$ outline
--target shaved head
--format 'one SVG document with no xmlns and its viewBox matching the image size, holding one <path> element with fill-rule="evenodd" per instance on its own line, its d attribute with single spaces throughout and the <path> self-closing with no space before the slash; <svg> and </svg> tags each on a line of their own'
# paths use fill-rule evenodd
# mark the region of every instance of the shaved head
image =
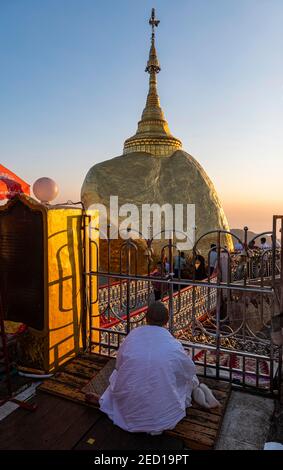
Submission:
<svg viewBox="0 0 283 470">
<path fill-rule="evenodd" d="M 146 320 L 148 325 L 150 325 L 163 326 L 167 324 L 169 317 L 169 313 L 167 308 L 161 301 L 157 301 L 150 304 L 146 313 Z"/>
</svg>

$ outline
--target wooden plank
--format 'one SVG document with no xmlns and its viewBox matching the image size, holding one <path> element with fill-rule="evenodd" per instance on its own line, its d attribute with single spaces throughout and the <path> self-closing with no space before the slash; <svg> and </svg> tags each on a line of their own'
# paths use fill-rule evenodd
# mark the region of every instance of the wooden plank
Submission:
<svg viewBox="0 0 283 470">
<path fill-rule="evenodd" d="M 76 450 L 111 450 L 115 449 L 120 450 L 139 450 L 143 449 L 150 450 L 164 449 L 173 450 L 183 450 L 183 444 L 181 440 L 176 438 L 172 438 L 164 435 L 156 436 L 151 436 L 145 433 L 129 433 L 116 426 L 104 415 L 88 432 L 79 443 L 75 447 Z"/>
<path fill-rule="evenodd" d="M 218 430 L 219 424 L 219 420 L 218 418 L 217 422 L 212 421 L 206 417 L 206 418 L 201 417 L 197 415 L 193 416 L 190 414 L 186 419 L 185 417 L 186 422 L 190 424 L 190 426 L 195 425 L 199 425 L 207 428 L 210 429 Z"/>
<path fill-rule="evenodd" d="M 217 434 L 215 441 L 215 443 L 216 443 L 220 434 L 222 424 L 226 410 L 230 398 L 231 392 L 231 384 L 229 384 L 230 386 L 228 390 L 227 389 L 227 394 L 225 398 L 222 400 L 220 400 L 222 407 L 222 414 L 221 414 L 219 426 Z"/>
<path fill-rule="evenodd" d="M 103 368 L 105 364 L 101 363 L 97 363 L 96 361 L 89 361 L 88 359 L 82 358 L 75 358 L 72 363 L 78 365 L 80 365 L 84 367 L 87 367 L 95 371 L 99 371 Z"/>
<path fill-rule="evenodd" d="M 212 423 L 216 425 L 219 423 L 219 419 L 220 419 L 219 415 L 216 415 L 211 413 L 207 413 L 207 411 L 203 409 L 204 408 L 198 410 L 193 407 L 192 407 L 188 409 L 187 416 L 185 419 L 191 420 L 195 418 L 199 420 L 201 422 L 205 422 Z"/>
<path fill-rule="evenodd" d="M 78 355 L 78 358 L 85 359 L 86 359 L 97 364 L 101 364 L 102 366 L 106 364 L 110 358 L 111 357 L 101 355 L 94 353 L 91 354 L 85 353 Z"/>
<path fill-rule="evenodd" d="M 202 382 L 207 384 L 221 404 L 222 406 L 214 409 L 206 410 L 195 404 L 187 410 L 187 416 L 177 425 L 175 429 L 164 433 L 172 438 L 182 439 L 186 446 L 192 449 L 212 449 L 214 446 L 220 431 L 223 418 L 230 394 L 231 386 L 229 383 L 209 378 L 200 378 Z M 95 372 L 99 372 L 109 359 L 95 355 L 80 355 L 66 365 L 58 372 L 54 378 L 46 380 L 40 387 L 40 390 L 93 408 L 98 407 L 85 401 L 85 396 L 81 389 L 89 380 L 95 376 Z M 114 448 L 114 442 L 112 438 L 114 426 L 111 422 L 112 430 L 108 422 L 103 428 L 100 440 L 104 438 L 104 445 L 108 446 L 109 433 L 111 433 L 110 448 Z M 95 447 L 85 441 L 77 448 L 101 448 L 99 442 Z M 125 447 L 128 438 L 124 436 L 125 442 Z M 95 429 L 96 434 L 100 436 L 99 431 Z M 94 439 L 90 437 L 90 442 Z M 108 429 L 107 433 L 104 429 Z M 107 437 L 103 437 L 106 433 Z M 121 434 L 119 438 L 121 441 Z"/>
<path fill-rule="evenodd" d="M 88 406 L 95 407 L 95 406 L 85 402 L 85 394 L 80 390 L 96 375 L 103 366 L 102 362 L 106 362 L 104 360 L 97 364 L 99 362 L 95 356 L 95 361 L 91 361 L 81 356 L 74 359 L 62 367 L 60 369 L 54 377 L 46 380 L 39 388 L 40 391 L 45 392 Z"/>
<path fill-rule="evenodd" d="M 221 425 L 222 417 L 211 413 L 210 410 L 198 410 L 191 408 L 193 409 L 189 409 L 188 416 L 179 423 L 173 431 L 166 432 L 167 435 L 178 439 L 182 439 L 189 448 L 196 449 L 211 449 L 214 445 Z M 49 393 L 53 393 L 59 396 L 64 397 L 75 402 L 89 406 L 89 404 L 85 402 L 83 393 L 65 384 L 58 384 L 49 380 L 47 386 L 44 390 Z M 111 445 L 114 445 L 112 439 L 112 430 L 111 433 Z M 89 448 L 89 444 L 87 444 L 86 448 Z M 97 449 L 100 447 L 94 447 Z"/>
<path fill-rule="evenodd" d="M 219 410 L 205 410 L 196 406 L 189 408 L 186 418 L 179 423 L 175 429 L 160 436 L 152 436 L 142 433 L 135 434 L 125 432 L 116 426 L 93 405 L 85 402 L 84 395 L 80 389 L 94 374 L 94 370 L 97 366 L 93 367 L 88 358 L 84 360 L 81 356 L 65 365 L 52 379 L 46 380 L 40 388 L 48 393 L 39 393 L 39 397 L 58 402 L 52 408 L 48 406 L 38 414 L 32 423 L 27 427 L 21 416 L 15 428 L 6 429 L 15 439 L 3 441 L 3 448 L 42 449 L 105 449 L 182 449 L 183 443 L 189 448 L 202 450 L 214 448 L 230 393 L 230 385 L 226 383 L 219 383 L 210 378 L 206 383 L 224 406 Z M 102 361 L 106 363 L 108 359 L 103 357 Z M 64 401 L 56 396 L 69 399 Z M 35 416 L 32 412 L 26 415 Z M 14 441 L 19 439 L 20 445 Z M 79 407 L 77 403 L 85 405 Z M 72 407 L 78 408 L 75 412 Z M 101 361 L 98 368 L 101 369 Z"/>
<path fill-rule="evenodd" d="M 213 437 L 206 435 L 202 433 L 188 434 L 187 432 L 185 433 L 175 433 L 172 431 L 166 431 L 166 435 L 177 438 L 182 440 L 187 448 L 194 450 L 208 450 L 213 449 L 213 448 L 215 444 L 215 437 Z"/>
<path fill-rule="evenodd" d="M 180 438 L 182 438 L 186 446 L 194 450 L 204 450 L 213 449 L 217 440 L 229 398 L 231 390 L 231 385 L 223 382 L 211 379 L 207 380 L 203 380 L 211 389 L 216 398 L 221 402 L 221 407 L 205 410 L 195 403 L 193 403 L 193 406 L 187 409 L 187 416 L 181 421 L 177 425 L 174 430 L 166 431 L 166 434 Z"/>
<path fill-rule="evenodd" d="M 214 415 L 220 417 L 222 416 L 223 410 L 223 404 L 222 402 L 220 409 L 219 407 L 212 409 L 204 411 L 208 414 L 206 415 Z M 200 406 L 195 403 L 194 402 L 193 407 L 194 409 L 199 411 L 203 411 L 204 409 L 204 408 Z M 223 402 L 223 400 L 221 401 Z M 187 412 L 188 414 L 188 411 Z"/>
<path fill-rule="evenodd" d="M 62 383 L 64 383 L 75 388 L 81 389 L 83 387 L 88 383 L 89 383 L 89 379 L 82 378 L 72 374 L 70 374 L 63 372 L 58 372 L 55 376 L 49 379 L 50 380 Z"/>
<path fill-rule="evenodd" d="M 84 407 L 78 405 L 70 402 L 72 405 L 79 406 L 81 410 L 83 410 L 82 414 L 74 421 L 70 422 L 66 428 L 65 432 L 61 434 L 51 448 L 58 450 L 70 450 L 74 448 L 77 444 L 89 430 L 94 425 L 99 422 L 102 413 L 96 409 L 91 409 Z"/>
<path fill-rule="evenodd" d="M 215 439 L 201 434 L 196 434 L 191 436 L 185 435 L 180 435 L 176 434 L 172 435 L 168 434 L 171 438 L 181 439 L 185 447 L 192 450 L 213 450 L 215 443 Z"/>
<path fill-rule="evenodd" d="M 57 396 L 63 398 L 88 406 L 95 408 L 99 408 L 98 407 L 89 403 L 85 402 L 85 394 L 79 389 L 68 385 L 64 383 L 57 382 L 56 380 L 48 379 L 39 387 L 40 391 L 56 395 Z"/>
<path fill-rule="evenodd" d="M 63 368 L 64 372 L 68 372 L 68 373 L 76 375 L 79 377 L 83 378 L 90 379 L 94 376 L 95 372 L 92 368 L 87 367 L 80 365 L 82 364 L 77 364 L 73 362 L 68 364 Z"/>
<path fill-rule="evenodd" d="M 0 422 L 0 450 L 28 450 L 71 449 L 93 425 L 102 415 L 98 410 L 85 408 L 74 403 L 46 394 L 40 393 L 36 395 L 36 402 L 39 408 L 34 412 L 29 412 L 19 408 Z"/>
<path fill-rule="evenodd" d="M 183 419 L 177 425 L 174 430 L 177 434 L 181 434 L 185 436 L 190 436 L 197 433 L 203 434 L 212 438 L 215 438 L 217 434 L 217 429 L 214 429 L 206 427 L 206 426 L 193 423 L 185 419 Z"/>
</svg>

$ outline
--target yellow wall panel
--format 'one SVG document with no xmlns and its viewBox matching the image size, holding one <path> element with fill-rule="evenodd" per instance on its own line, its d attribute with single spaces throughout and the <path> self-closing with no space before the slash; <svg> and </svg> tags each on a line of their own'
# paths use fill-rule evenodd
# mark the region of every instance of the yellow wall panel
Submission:
<svg viewBox="0 0 283 470">
<path fill-rule="evenodd" d="M 0 226 L 9 243 L 2 247 L 2 265 L 11 292 L 16 294 L 7 296 L 9 300 L 7 320 L 24 323 L 27 327 L 26 333 L 21 336 L 21 365 L 31 369 L 43 370 L 47 372 L 55 370 L 65 361 L 78 354 L 81 349 L 86 347 L 89 337 L 89 302 L 83 301 L 90 288 L 89 276 L 84 277 L 84 270 L 97 271 L 98 255 L 98 231 L 93 229 L 99 224 L 97 212 L 88 212 L 86 217 L 81 207 L 61 206 L 54 207 L 42 204 L 29 197 L 22 195 L 15 198 L 0 208 Z M 92 306 L 92 326 L 99 327 L 97 289 L 96 277 L 91 282 L 92 298 L 97 300 Z M 92 233 L 93 243 L 89 242 L 88 232 Z M 92 339 L 98 338 L 98 333 L 95 333 Z M 17 276 L 13 274 L 13 265 L 15 268 Z"/>
<path fill-rule="evenodd" d="M 48 274 L 49 346 L 49 369 L 56 368 L 67 359 L 77 354 L 82 347 L 83 321 L 83 315 L 87 313 L 83 311 L 83 232 L 81 211 L 77 209 L 67 209 L 53 209 L 48 210 L 47 226 L 48 260 Z M 92 269 L 97 270 L 97 260 L 93 256 L 92 263 Z M 98 303 L 94 308 L 98 311 Z M 86 318 L 85 324 L 88 326 L 88 322 Z"/>
</svg>

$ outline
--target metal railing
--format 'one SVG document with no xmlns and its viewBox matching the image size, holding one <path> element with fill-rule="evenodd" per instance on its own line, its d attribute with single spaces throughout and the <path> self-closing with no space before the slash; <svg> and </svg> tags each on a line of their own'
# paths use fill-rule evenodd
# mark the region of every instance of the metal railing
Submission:
<svg viewBox="0 0 283 470">
<path fill-rule="evenodd" d="M 235 386 L 274 396 L 279 396 L 282 364 L 282 353 L 281 346 L 276 346 L 271 339 L 273 319 L 282 313 L 278 288 L 282 283 L 281 269 L 282 253 L 275 244 L 268 250 L 250 253 L 247 248 L 247 242 L 242 242 L 247 251 L 243 253 L 230 253 L 220 242 L 221 231 L 213 231 L 216 235 L 217 260 L 214 274 L 203 280 L 196 280 L 196 268 L 190 279 L 176 278 L 172 271 L 173 250 L 177 250 L 172 239 L 168 241 L 169 256 L 171 267 L 169 274 L 160 273 L 158 277 L 151 275 L 152 267 L 149 263 L 147 276 L 130 271 L 132 264 L 128 264 L 124 270 L 121 264 L 119 272 L 102 272 L 89 269 L 85 274 L 91 278 L 98 278 L 103 275 L 107 280 L 107 284 L 100 287 L 97 299 L 93 299 L 87 291 L 89 305 L 99 302 L 100 326 L 94 325 L 90 314 L 91 330 L 88 349 L 110 356 L 115 356 L 124 338 L 132 329 L 145 323 L 146 310 L 153 297 L 153 286 L 157 281 L 162 287 L 162 301 L 167 304 L 169 312 L 168 330 L 178 339 L 191 354 L 197 366 L 199 374 L 229 381 Z M 193 267 L 198 251 L 198 241 L 207 235 L 212 236 L 210 231 L 196 242 L 192 255 Z M 124 250 L 133 251 L 134 240 L 130 239 L 124 242 Z M 209 266 L 210 251 L 206 258 Z M 239 238 L 232 234 L 228 234 L 232 237 Z M 278 219 L 282 221 L 281 215 Z"/>
</svg>

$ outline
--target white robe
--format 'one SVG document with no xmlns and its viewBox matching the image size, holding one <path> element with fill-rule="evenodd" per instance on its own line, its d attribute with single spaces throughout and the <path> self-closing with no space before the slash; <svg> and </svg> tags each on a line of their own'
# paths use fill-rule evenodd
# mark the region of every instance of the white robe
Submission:
<svg viewBox="0 0 283 470">
<path fill-rule="evenodd" d="M 161 432 L 167 429 L 173 429 L 176 425 L 186 414 L 186 407 L 191 406 L 191 396 L 196 369 L 194 364 L 179 341 L 174 338 L 164 327 L 145 325 L 134 329 L 125 339 L 118 352 L 116 364 L 116 368 L 111 375 L 109 380 L 110 384 L 100 399 L 100 409 L 107 414 L 114 423 L 123 429 L 132 432 Z"/>
</svg>

